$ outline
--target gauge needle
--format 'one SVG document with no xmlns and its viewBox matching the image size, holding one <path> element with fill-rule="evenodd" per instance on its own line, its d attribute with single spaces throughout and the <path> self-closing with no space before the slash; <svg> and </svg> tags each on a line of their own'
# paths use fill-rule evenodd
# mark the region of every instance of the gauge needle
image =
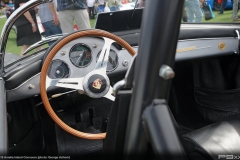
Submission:
<svg viewBox="0 0 240 160">
<path fill-rule="evenodd" d="M 109 55 L 109 59 L 108 59 L 111 64 L 113 63 L 113 61 L 111 57 Z"/>
<path fill-rule="evenodd" d="M 83 56 L 83 52 L 79 54 L 79 58 L 77 59 L 76 64 L 78 64 L 78 62 L 81 58 Z"/>
</svg>

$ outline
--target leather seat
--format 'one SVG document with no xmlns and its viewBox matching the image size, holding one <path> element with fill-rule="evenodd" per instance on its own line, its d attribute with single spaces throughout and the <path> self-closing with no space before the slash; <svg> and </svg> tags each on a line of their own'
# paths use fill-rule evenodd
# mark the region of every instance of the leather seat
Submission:
<svg viewBox="0 0 240 160">
<path fill-rule="evenodd" d="M 216 160 L 223 159 L 240 159 L 240 118 L 233 118 L 235 119 L 231 119 L 223 121 L 218 122 L 207 126 L 183 135 L 183 143 L 185 150 L 187 153 L 189 159 L 212 159 Z"/>
</svg>

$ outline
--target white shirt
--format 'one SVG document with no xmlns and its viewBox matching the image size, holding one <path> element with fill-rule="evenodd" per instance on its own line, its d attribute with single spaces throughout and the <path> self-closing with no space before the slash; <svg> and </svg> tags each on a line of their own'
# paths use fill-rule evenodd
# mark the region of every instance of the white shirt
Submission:
<svg viewBox="0 0 240 160">
<path fill-rule="evenodd" d="M 102 5 L 104 4 L 104 0 L 98 0 L 99 4 Z"/>
<path fill-rule="evenodd" d="M 87 0 L 87 3 L 88 7 L 93 7 L 94 5 L 95 0 Z"/>
</svg>

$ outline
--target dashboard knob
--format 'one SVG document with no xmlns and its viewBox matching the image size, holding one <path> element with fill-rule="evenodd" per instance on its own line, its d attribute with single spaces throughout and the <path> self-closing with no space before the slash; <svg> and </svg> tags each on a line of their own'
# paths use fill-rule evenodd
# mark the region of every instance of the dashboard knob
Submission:
<svg viewBox="0 0 240 160">
<path fill-rule="evenodd" d="M 62 51 L 61 54 L 61 55 L 65 56 L 63 55 L 66 55 L 66 51 Z"/>
<path fill-rule="evenodd" d="M 93 48 L 97 48 L 99 46 L 97 44 L 93 44 Z"/>
<path fill-rule="evenodd" d="M 125 59 L 122 63 L 123 66 L 126 67 L 128 66 L 128 61 L 126 60 Z"/>
<path fill-rule="evenodd" d="M 36 87 L 34 85 L 30 84 L 28 88 L 30 89 L 34 89 Z"/>
<path fill-rule="evenodd" d="M 175 73 L 172 68 L 166 65 L 162 65 L 159 72 L 159 76 L 166 80 L 174 78 L 175 74 Z"/>
</svg>

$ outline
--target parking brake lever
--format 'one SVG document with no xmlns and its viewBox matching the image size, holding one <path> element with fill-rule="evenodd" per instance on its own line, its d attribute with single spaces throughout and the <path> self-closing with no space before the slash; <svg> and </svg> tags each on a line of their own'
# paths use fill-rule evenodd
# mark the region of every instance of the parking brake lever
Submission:
<svg viewBox="0 0 240 160">
<path fill-rule="evenodd" d="M 235 30 L 236 34 L 237 32 L 238 42 L 238 49 L 236 53 L 237 54 L 239 55 L 240 53 L 240 35 L 238 30 Z"/>
</svg>

